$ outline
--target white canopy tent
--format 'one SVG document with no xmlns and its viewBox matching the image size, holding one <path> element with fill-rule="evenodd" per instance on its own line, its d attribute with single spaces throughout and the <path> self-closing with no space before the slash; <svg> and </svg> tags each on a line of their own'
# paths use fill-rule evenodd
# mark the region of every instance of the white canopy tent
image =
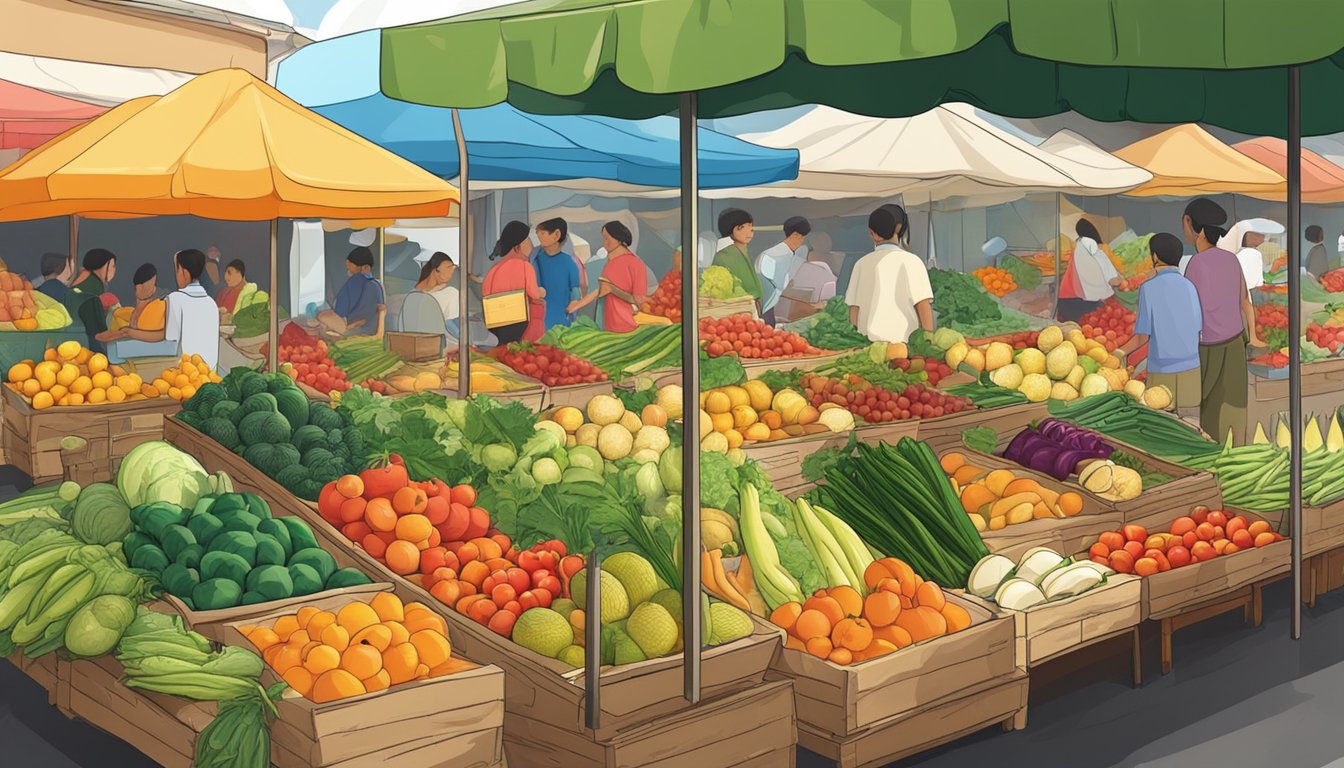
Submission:
<svg viewBox="0 0 1344 768">
<path fill-rule="evenodd" d="M 961 197 L 968 206 L 996 205 L 1036 193 L 1063 193 L 1077 195 L 1108 195 L 1124 192 L 1150 180 L 1152 175 L 1103 151 L 1076 134 L 1061 132 L 1039 147 L 982 119 L 972 105 L 947 104 L 911 118 L 889 119 L 856 115 L 825 106 L 815 106 L 793 121 L 774 130 L 741 135 L 743 140 L 769 147 L 799 149 L 801 170 L 796 180 L 766 186 L 707 191 L 702 195 L 712 198 L 755 199 L 766 197 L 793 197 L 820 200 L 861 197 L 886 198 L 901 195 L 913 204 Z"/>
</svg>

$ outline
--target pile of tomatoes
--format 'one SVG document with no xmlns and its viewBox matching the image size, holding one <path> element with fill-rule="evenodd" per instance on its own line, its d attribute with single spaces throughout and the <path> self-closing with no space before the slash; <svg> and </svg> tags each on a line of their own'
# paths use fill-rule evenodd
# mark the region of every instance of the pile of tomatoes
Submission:
<svg viewBox="0 0 1344 768">
<path fill-rule="evenodd" d="M 1190 515 L 1177 518 L 1170 527 L 1169 533 L 1149 534 L 1142 526 L 1126 525 L 1121 530 L 1103 533 L 1089 551 L 1090 560 L 1107 566 L 1118 572 L 1147 576 L 1245 550 L 1267 546 L 1283 539 L 1281 535 L 1273 531 L 1269 523 L 1262 520 L 1253 521 L 1241 515 L 1228 515 L 1224 510 L 1212 510 L 1204 506 L 1193 507 Z"/>
<path fill-rule="evenodd" d="M 378 394 L 387 395 L 390 389 L 387 383 L 382 380 L 370 377 L 360 384 L 362 387 L 370 391 Z"/>
<path fill-rule="evenodd" d="M 709 356 L 714 357 L 735 353 L 740 358 L 763 359 L 803 356 L 820 352 L 814 348 L 799 334 L 777 329 L 745 313 L 722 318 L 701 318 L 699 326 L 700 339 L 706 343 L 706 351 Z"/>
<path fill-rule="evenodd" d="M 1136 315 L 1117 301 L 1113 296 L 1095 310 L 1084 315 L 1079 322 L 1082 333 L 1089 339 L 1093 339 L 1103 344 L 1108 352 L 1113 352 L 1133 336 Z"/>
<path fill-rule="evenodd" d="M 503 364 L 524 375 L 540 381 L 547 386 L 558 386 L 607 381 L 608 375 L 591 363 L 553 346 L 542 344 L 521 343 L 495 349 L 493 353 Z"/>
<path fill-rule="evenodd" d="M 1344 292 L 1344 269 L 1339 269 L 1327 272 L 1321 276 L 1320 283 L 1325 290 L 1332 293 Z"/>
<path fill-rule="evenodd" d="M 278 359 L 280 363 L 289 363 L 288 374 L 297 381 L 324 393 L 349 390 L 352 386 L 345 373 L 329 356 L 327 343 L 307 333 L 295 323 L 290 323 L 279 335 Z M 268 346 L 264 343 L 261 352 L 264 357 L 268 352 Z"/>
<path fill-rule="evenodd" d="M 1323 326 L 1317 323 L 1311 323 L 1305 331 L 1306 338 L 1320 347 L 1329 351 L 1332 356 L 1338 354 L 1341 346 L 1344 346 L 1344 326 Z"/>
<path fill-rule="evenodd" d="M 883 423 L 914 418 L 932 418 L 973 409 L 971 401 L 914 384 L 907 386 L 903 392 L 892 392 L 852 374 L 839 379 L 807 374 L 800 382 L 805 397 L 818 409 L 827 402 L 843 407 L 868 423 Z"/>
<path fill-rule="evenodd" d="M 646 313 L 666 317 L 676 323 L 681 322 L 681 295 L 682 287 L 681 272 L 680 268 L 674 268 L 665 274 L 654 292 L 641 306 L 641 310 Z"/>
<path fill-rule="evenodd" d="M 1116 290 L 1125 291 L 1135 291 L 1153 275 L 1150 273 L 1143 273 L 1138 275 L 1122 279 L 1118 285 Z"/>
<path fill-rule="evenodd" d="M 432 570 L 423 570 L 422 582 L 434 597 L 454 610 L 506 638 L 510 637 L 517 618 L 531 608 L 548 608 L 554 600 L 569 595 L 568 584 L 573 575 L 583 568 L 584 560 L 580 555 L 567 555 L 564 543 L 556 539 L 540 543 L 523 552 L 512 546 L 506 534 L 497 533 L 491 537 L 474 541 L 450 543 L 443 563 Z"/>
<path fill-rule="evenodd" d="M 1263 366 L 1270 368 L 1279 368 L 1286 367 L 1289 363 L 1289 356 L 1281 351 L 1275 351 L 1254 358 L 1250 360 L 1251 364 Z"/>
<path fill-rule="evenodd" d="M 1271 303 L 1256 305 L 1255 310 L 1255 316 L 1259 334 L 1263 337 L 1266 330 L 1274 328 L 1287 329 L 1289 321 L 1288 311 L 1286 305 Z"/>
<path fill-rule="evenodd" d="M 940 380 L 952 374 L 953 370 L 940 359 L 917 356 L 907 359 L 892 360 L 892 366 L 904 372 L 924 372 L 930 386 L 936 387 Z"/>
</svg>

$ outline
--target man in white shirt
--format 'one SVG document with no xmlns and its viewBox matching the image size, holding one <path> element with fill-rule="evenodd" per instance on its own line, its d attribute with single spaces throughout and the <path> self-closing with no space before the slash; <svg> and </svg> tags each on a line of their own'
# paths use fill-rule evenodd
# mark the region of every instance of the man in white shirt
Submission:
<svg viewBox="0 0 1344 768">
<path fill-rule="evenodd" d="M 811 224 L 804 217 L 791 217 L 784 222 L 783 229 L 785 237 L 782 242 L 762 252 L 757 259 L 756 269 L 762 280 L 762 318 L 767 324 L 774 325 L 774 310 L 782 294 L 806 258 L 807 252 L 805 240 L 811 231 Z"/>
<path fill-rule="evenodd" d="M 219 317 L 218 306 L 201 285 L 200 278 L 205 269 L 206 257 L 200 250 L 188 249 L 174 254 L 175 277 L 179 289 L 167 295 L 165 326 L 162 330 L 148 331 L 131 328 L 122 329 L 121 333 L 124 337 L 149 342 L 170 341 L 177 342 L 177 355 L 199 355 L 212 371 L 217 368 L 219 353 Z"/>
<path fill-rule="evenodd" d="M 933 332 L 932 291 L 926 267 L 922 260 L 902 247 L 908 236 L 909 224 L 907 215 L 900 206 L 889 204 L 879 208 L 870 215 L 868 223 L 869 233 L 877 248 L 856 262 L 846 293 L 846 301 L 850 306 L 850 319 L 859 331 L 872 340 L 903 344 L 918 327 Z"/>
</svg>

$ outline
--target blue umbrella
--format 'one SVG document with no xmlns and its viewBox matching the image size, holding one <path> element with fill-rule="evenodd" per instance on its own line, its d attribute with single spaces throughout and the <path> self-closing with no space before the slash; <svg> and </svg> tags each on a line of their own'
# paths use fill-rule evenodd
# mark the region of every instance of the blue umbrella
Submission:
<svg viewBox="0 0 1344 768">
<path fill-rule="evenodd" d="M 471 178 L 477 181 L 541 183 L 572 179 L 600 179 L 647 187 L 677 187 L 679 183 L 678 121 L 672 117 L 632 120 L 593 116 L 541 116 L 524 113 L 506 103 L 482 109 L 461 110 L 462 127 L 467 141 Z M 290 97 L 331 120 L 444 178 L 458 176 L 458 153 L 450 109 L 417 105 L 386 98 L 379 90 L 379 30 L 375 30 L 305 46 L 280 63 L 276 86 Z M 702 127 L 699 131 L 700 180 L 704 188 L 753 186 L 797 178 L 799 158 L 797 151 L 762 147 Z"/>
</svg>

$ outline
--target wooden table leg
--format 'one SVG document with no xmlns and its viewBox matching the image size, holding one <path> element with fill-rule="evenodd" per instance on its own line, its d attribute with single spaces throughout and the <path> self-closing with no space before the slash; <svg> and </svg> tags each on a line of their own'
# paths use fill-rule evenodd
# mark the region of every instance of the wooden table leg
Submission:
<svg viewBox="0 0 1344 768">
<path fill-rule="evenodd" d="M 1253 618 L 1253 626 L 1258 628 L 1262 623 L 1263 613 L 1262 584 L 1255 584 L 1252 588 L 1252 598 L 1251 602 Z"/>
<path fill-rule="evenodd" d="M 1170 673 L 1173 665 L 1172 650 L 1172 636 L 1173 630 L 1171 618 L 1161 619 L 1161 654 L 1162 672 L 1164 675 Z"/>
<path fill-rule="evenodd" d="M 1134 687 L 1141 687 L 1143 683 L 1142 666 L 1142 653 L 1140 632 L 1137 625 L 1132 632 L 1132 663 L 1133 681 Z"/>
</svg>

